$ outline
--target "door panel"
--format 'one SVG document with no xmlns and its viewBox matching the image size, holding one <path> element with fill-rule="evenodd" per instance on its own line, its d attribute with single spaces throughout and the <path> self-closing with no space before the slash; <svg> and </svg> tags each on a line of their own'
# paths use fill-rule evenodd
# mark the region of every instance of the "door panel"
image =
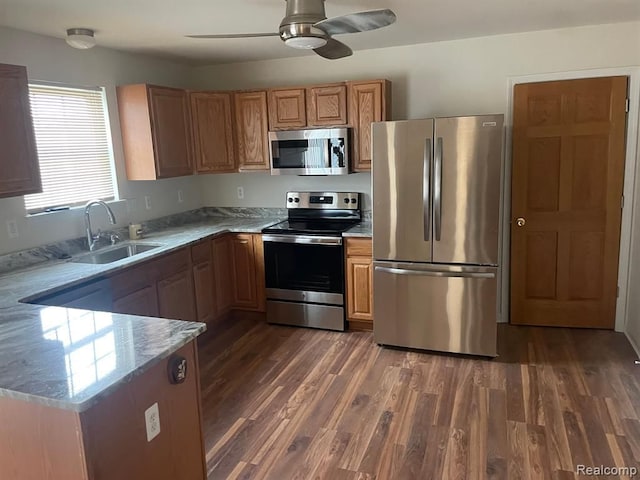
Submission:
<svg viewBox="0 0 640 480">
<path fill-rule="evenodd" d="M 436 151 L 434 157 L 434 228 L 433 261 L 438 263 L 457 264 L 498 265 L 500 198 L 500 187 L 503 144 L 503 115 L 445 118 L 436 119 L 435 132 Z M 441 213 L 438 212 L 438 145 L 442 144 L 441 161 Z M 438 230 L 438 221 L 442 226 Z"/>
<path fill-rule="evenodd" d="M 511 322 L 517 324 L 614 328 L 625 146 L 627 77 L 607 77 L 516 85 L 514 92 L 514 106 L 511 249 Z M 519 218 L 525 219 L 521 227 L 515 221 Z"/>
<path fill-rule="evenodd" d="M 374 340 L 380 344 L 393 345 L 432 350 L 491 356 L 496 355 L 497 331 L 497 267 L 459 268 L 455 271 L 401 263 L 374 262 L 374 312 Z"/>
<path fill-rule="evenodd" d="M 429 209 L 431 196 L 427 181 L 431 172 L 431 146 L 433 127 L 433 119 L 377 123 L 373 123 L 373 150 L 374 154 L 373 195 L 375 218 L 373 225 L 374 258 L 384 260 L 427 262 L 431 261 L 431 243 L 430 216 L 425 214 Z"/>
</svg>

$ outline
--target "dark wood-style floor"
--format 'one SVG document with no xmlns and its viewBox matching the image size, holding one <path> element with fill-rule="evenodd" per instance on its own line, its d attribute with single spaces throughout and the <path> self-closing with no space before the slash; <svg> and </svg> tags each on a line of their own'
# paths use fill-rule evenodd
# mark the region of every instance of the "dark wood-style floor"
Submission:
<svg viewBox="0 0 640 480">
<path fill-rule="evenodd" d="M 635 355 L 624 336 L 613 332 L 500 326 L 498 358 L 493 360 L 402 351 L 376 346 L 370 333 L 340 333 L 267 325 L 259 318 L 238 314 L 213 329 L 199 342 L 203 398 L 205 442 L 209 479 L 266 478 L 279 480 L 300 479 L 510 479 L 573 479 L 577 464 L 638 467 L 640 459 L 640 368 L 634 365 Z"/>
</svg>

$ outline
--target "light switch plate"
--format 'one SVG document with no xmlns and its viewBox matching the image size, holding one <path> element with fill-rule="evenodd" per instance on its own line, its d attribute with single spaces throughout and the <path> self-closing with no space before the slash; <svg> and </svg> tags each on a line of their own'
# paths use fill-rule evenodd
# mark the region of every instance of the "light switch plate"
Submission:
<svg viewBox="0 0 640 480">
<path fill-rule="evenodd" d="M 9 220 L 6 222 L 8 233 L 8 235 L 10 239 L 14 239 L 19 237 L 18 229 L 16 220 Z"/>
<path fill-rule="evenodd" d="M 145 206 L 146 210 L 151 210 L 151 197 L 149 196 L 145 196 L 144 198 L 145 202 Z"/>
<path fill-rule="evenodd" d="M 182 203 L 184 200 L 183 192 L 182 190 L 178 190 L 178 194 L 177 195 L 178 199 L 178 203 Z"/>
<path fill-rule="evenodd" d="M 145 421 L 146 425 L 147 441 L 149 442 L 159 435 L 161 430 L 160 425 L 159 408 L 157 403 L 155 403 L 145 411 Z"/>
</svg>

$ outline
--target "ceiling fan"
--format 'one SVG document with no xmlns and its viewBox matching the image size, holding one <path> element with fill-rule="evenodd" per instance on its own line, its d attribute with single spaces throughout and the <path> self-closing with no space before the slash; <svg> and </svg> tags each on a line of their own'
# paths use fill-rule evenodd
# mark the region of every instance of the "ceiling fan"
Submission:
<svg viewBox="0 0 640 480">
<path fill-rule="evenodd" d="M 191 38 L 213 39 L 218 38 L 245 38 L 279 36 L 287 46 L 300 49 L 313 49 L 316 54 L 328 59 L 338 59 L 352 55 L 352 50 L 348 46 L 332 37 L 337 34 L 354 33 L 373 30 L 387 26 L 395 22 L 396 16 L 392 10 L 384 9 L 360 12 L 327 19 L 325 12 L 325 0 L 286 0 L 286 14 L 281 23 L 278 32 L 266 33 L 224 34 L 202 35 L 187 35 Z"/>
</svg>

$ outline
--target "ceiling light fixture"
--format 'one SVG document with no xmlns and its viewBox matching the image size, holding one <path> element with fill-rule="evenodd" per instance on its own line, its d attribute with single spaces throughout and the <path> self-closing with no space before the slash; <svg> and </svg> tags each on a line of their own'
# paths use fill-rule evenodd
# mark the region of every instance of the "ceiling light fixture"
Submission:
<svg viewBox="0 0 640 480">
<path fill-rule="evenodd" d="M 84 28 L 71 28 L 67 30 L 67 34 L 66 43 L 74 48 L 81 49 L 90 49 L 96 45 L 96 41 L 94 35 L 94 31 L 90 29 Z"/>
<path fill-rule="evenodd" d="M 327 44 L 327 39 L 315 36 L 299 36 L 286 39 L 285 42 L 286 45 L 297 49 L 306 49 L 306 50 L 319 48 Z"/>
</svg>

